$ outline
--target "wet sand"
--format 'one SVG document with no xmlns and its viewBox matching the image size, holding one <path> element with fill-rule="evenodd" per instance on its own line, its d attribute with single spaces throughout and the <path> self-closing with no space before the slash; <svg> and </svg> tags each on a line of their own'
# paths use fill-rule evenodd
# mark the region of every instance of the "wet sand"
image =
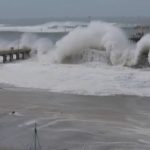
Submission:
<svg viewBox="0 0 150 150">
<path fill-rule="evenodd" d="M 38 126 L 38 133 L 41 146 L 45 150 L 51 149 L 62 150 L 85 149 L 100 150 L 114 150 L 119 149 L 128 150 L 132 149 L 141 150 L 150 150 L 150 98 L 143 97 L 129 96 L 117 95 L 119 96 L 84 96 L 64 94 L 45 92 L 47 91 L 33 91 L 21 89 L 2 89 L 0 91 L 0 145 L 1 149 L 28 149 L 32 142 L 34 122 L 36 121 Z M 15 110 L 14 114 L 10 113 Z"/>
</svg>

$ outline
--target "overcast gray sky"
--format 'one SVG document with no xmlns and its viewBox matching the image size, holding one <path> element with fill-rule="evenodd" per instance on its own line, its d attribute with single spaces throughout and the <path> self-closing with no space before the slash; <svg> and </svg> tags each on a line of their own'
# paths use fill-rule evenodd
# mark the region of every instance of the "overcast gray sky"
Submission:
<svg viewBox="0 0 150 150">
<path fill-rule="evenodd" d="M 150 16 L 150 0 L 0 0 L 0 18 L 32 18 L 37 17 L 35 18 L 48 17 L 66 17 L 64 16 L 73 17 L 71 16 L 76 17 L 97 16 L 146 16 Z"/>
</svg>

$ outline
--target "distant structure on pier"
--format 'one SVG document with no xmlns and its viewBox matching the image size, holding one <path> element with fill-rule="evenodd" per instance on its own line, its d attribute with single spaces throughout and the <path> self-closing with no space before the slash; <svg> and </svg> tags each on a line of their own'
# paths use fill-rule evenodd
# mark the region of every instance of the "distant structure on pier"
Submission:
<svg viewBox="0 0 150 150">
<path fill-rule="evenodd" d="M 135 28 L 134 26 L 133 33 L 129 36 L 129 40 L 134 42 L 138 42 L 145 34 L 150 32 L 150 26 L 136 26 Z"/>
<path fill-rule="evenodd" d="M 31 49 L 26 47 L 19 49 L 14 49 L 12 46 L 10 49 L 4 50 L 0 50 L 0 57 L 4 58 L 3 59 L 3 63 L 10 62 L 15 61 L 13 60 L 18 60 L 22 59 L 22 60 L 30 57 L 30 55 Z"/>
</svg>

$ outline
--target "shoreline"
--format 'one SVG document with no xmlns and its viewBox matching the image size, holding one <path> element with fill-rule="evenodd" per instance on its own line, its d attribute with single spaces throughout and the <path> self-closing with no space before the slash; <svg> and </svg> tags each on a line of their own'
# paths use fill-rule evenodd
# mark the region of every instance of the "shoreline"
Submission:
<svg viewBox="0 0 150 150">
<path fill-rule="evenodd" d="M 26 92 L 39 92 L 50 93 L 59 94 L 66 95 L 79 96 L 83 96 L 98 97 L 113 97 L 118 96 L 131 97 L 135 97 L 146 98 L 150 98 L 149 96 L 132 95 L 124 94 L 112 94 L 108 95 L 110 94 L 99 95 L 93 94 L 94 95 L 90 94 L 85 94 L 87 93 L 83 94 L 79 93 L 63 92 L 62 90 L 62 92 L 50 90 L 48 89 L 33 88 L 31 87 L 32 88 L 24 87 L 18 87 L 14 85 L 4 83 L 0 83 L 0 91 L 3 90 L 8 91 L 12 91 L 21 92 L 19 91 Z"/>
</svg>

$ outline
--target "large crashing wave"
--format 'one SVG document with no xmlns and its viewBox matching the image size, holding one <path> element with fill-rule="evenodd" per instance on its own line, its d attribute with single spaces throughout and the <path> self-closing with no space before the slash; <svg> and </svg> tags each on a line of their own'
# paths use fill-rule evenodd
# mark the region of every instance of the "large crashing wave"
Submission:
<svg viewBox="0 0 150 150">
<path fill-rule="evenodd" d="M 65 58 L 71 57 L 74 55 L 79 55 L 77 54 L 85 53 L 86 50 L 93 49 L 101 51 L 106 51 L 107 55 L 107 58 L 111 60 L 109 61 L 113 64 L 117 64 L 120 63 L 121 59 L 122 51 L 127 47 L 128 43 L 128 41 L 125 35 L 122 30 L 112 25 L 106 23 L 98 22 L 93 22 L 95 23 L 91 23 L 87 28 L 78 28 L 71 32 L 65 37 L 61 40 L 56 43 L 57 58 L 55 59 L 59 62 L 63 62 L 67 59 Z M 115 56 L 114 54 L 115 52 Z"/>
<path fill-rule="evenodd" d="M 102 22 L 93 22 L 86 28 L 78 28 L 71 32 L 66 36 L 62 39 L 56 43 L 55 50 L 56 55 L 55 57 L 55 61 L 59 63 L 76 63 L 88 61 L 104 61 L 104 58 L 107 63 L 109 63 L 113 65 L 122 65 L 133 66 L 148 65 L 149 63 L 148 57 L 149 53 L 150 45 L 150 35 L 147 35 L 140 40 L 136 45 L 130 43 L 125 33 L 119 28 L 111 24 L 106 23 Z"/>
</svg>

